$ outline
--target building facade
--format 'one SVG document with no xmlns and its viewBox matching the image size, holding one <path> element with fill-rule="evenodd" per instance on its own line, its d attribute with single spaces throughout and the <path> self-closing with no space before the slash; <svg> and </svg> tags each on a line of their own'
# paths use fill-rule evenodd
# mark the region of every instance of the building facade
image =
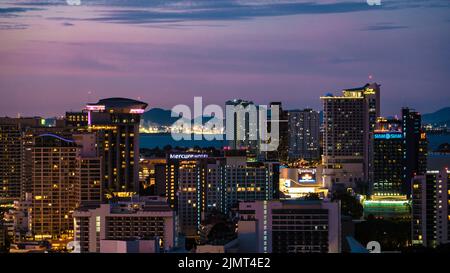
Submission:
<svg viewBox="0 0 450 273">
<path fill-rule="evenodd" d="M 79 181 L 80 173 L 78 157 L 81 150 L 73 140 L 63 138 L 59 136 L 51 134 L 44 134 L 35 138 L 34 145 L 32 149 L 32 193 L 33 193 L 31 230 L 36 239 L 49 239 L 70 238 L 73 233 L 73 224 L 72 213 L 79 205 L 80 198 L 79 193 Z"/>
<path fill-rule="evenodd" d="M 121 98 L 110 98 L 103 99 L 96 103 L 89 104 L 85 107 L 88 115 L 88 128 L 90 132 L 97 132 L 100 155 L 103 159 L 103 169 L 102 190 L 105 200 L 113 198 L 129 197 L 139 192 L 139 131 L 140 117 L 144 112 L 147 104 L 136 100 Z"/>
<path fill-rule="evenodd" d="M 274 181 L 276 177 L 276 170 L 278 163 L 247 162 L 245 154 L 240 156 L 210 157 L 206 154 L 173 153 L 168 155 L 166 169 L 166 197 L 171 208 L 177 211 L 179 231 L 188 237 L 198 237 L 201 223 L 210 212 L 217 211 L 227 215 L 233 208 L 237 208 L 239 201 L 272 200 L 274 193 Z"/>
<path fill-rule="evenodd" d="M 42 119 L 37 117 L 35 118 L 0 118 L 0 203 L 11 203 L 16 200 L 20 200 L 25 194 L 25 188 L 26 188 L 24 176 L 29 166 L 25 166 L 26 149 L 25 134 L 27 128 L 39 126 Z"/>
<path fill-rule="evenodd" d="M 334 96 L 330 94 L 321 98 L 324 106 L 324 123 L 323 152 L 322 163 L 323 167 L 322 176 L 325 184 L 330 188 L 337 186 L 348 188 L 353 188 L 362 193 L 367 193 L 369 184 L 369 175 L 372 163 L 370 154 L 372 142 L 370 134 L 375 128 L 376 118 L 380 116 L 380 85 L 374 83 L 358 88 L 344 90 L 342 96 Z"/>
<path fill-rule="evenodd" d="M 427 144 L 428 144 L 425 132 L 422 131 L 421 124 L 421 114 L 414 110 L 409 108 L 402 108 L 402 128 L 405 142 L 404 153 L 405 169 L 403 175 L 405 182 L 404 186 L 402 190 L 405 195 L 410 196 L 411 192 L 411 184 L 412 178 L 416 175 L 425 174 L 427 167 L 426 159 L 427 157 Z"/>
<path fill-rule="evenodd" d="M 435 247 L 441 244 L 446 244 L 450 242 L 450 172 L 447 168 L 437 171 L 428 171 L 423 175 L 414 176 L 412 183 L 412 241 L 413 245 L 422 245 L 426 247 Z"/>
<path fill-rule="evenodd" d="M 289 159 L 295 159 L 318 160 L 320 157 L 320 148 L 319 144 L 320 138 L 320 119 L 319 112 L 309 109 L 302 110 L 293 110 L 288 112 L 289 138 Z"/>
<path fill-rule="evenodd" d="M 244 202 L 239 204 L 239 209 L 238 236 L 240 247 L 240 252 L 249 253 L 339 253 L 341 250 L 341 235 L 340 204 L 335 202 L 321 201 L 292 200 L 278 201 L 268 201 Z"/>
<path fill-rule="evenodd" d="M 87 207 L 80 207 L 74 214 L 74 238 L 78 249 L 80 253 L 93 252 L 101 252 L 102 249 L 109 248 L 108 242 L 115 241 L 146 240 L 156 240 L 159 248 L 163 251 L 167 251 L 174 247 L 175 241 L 175 214 L 163 200 L 142 199 L 137 201 L 103 204 L 98 207 L 91 208 Z"/>
<path fill-rule="evenodd" d="M 404 169 L 404 139 L 401 128 L 400 121 L 396 120 L 391 120 L 391 121 L 381 118 L 379 118 L 376 129 L 373 134 L 373 185 L 370 191 L 371 195 L 384 196 L 398 196 L 403 194 L 403 185 L 405 182 L 403 175 Z"/>
</svg>

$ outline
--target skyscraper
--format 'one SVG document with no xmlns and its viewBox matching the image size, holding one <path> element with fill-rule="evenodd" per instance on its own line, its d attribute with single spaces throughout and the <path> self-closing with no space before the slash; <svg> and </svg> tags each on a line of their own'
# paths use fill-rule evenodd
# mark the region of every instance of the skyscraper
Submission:
<svg viewBox="0 0 450 273">
<path fill-rule="evenodd" d="M 404 138 L 404 153 L 405 169 L 403 175 L 405 182 L 402 190 L 408 197 L 411 193 L 411 179 L 416 175 L 424 174 L 426 170 L 427 142 L 426 134 L 422 131 L 421 124 L 421 114 L 409 108 L 402 108 L 402 126 Z"/>
<path fill-rule="evenodd" d="M 422 245 L 428 247 L 435 247 L 441 244 L 446 244 L 450 242 L 450 171 L 447 169 L 427 171 L 426 174 L 418 175 L 413 178 L 412 185 L 412 241 L 413 245 Z"/>
<path fill-rule="evenodd" d="M 324 104 L 324 133 L 323 144 L 322 173 L 325 185 L 329 187 L 339 186 L 356 188 L 359 192 L 364 192 L 368 191 L 369 171 L 372 165 L 370 151 L 371 144 L 370 133 L 375 129 L 376 119 L 380 114 L 380 85 L 372 83 L 359 88 L 356 88 L 343 90 L 343 96 L 340 97 L 329 94 L 321 98 Z"/>
<path fill-rule="evenodd" d="M 129 197 L 139 192 L 139 178 L 138 174 L 139 170 L 139 129 L 140 117 L 144 112 L 147 105 L 146 103 L 130 99 L 122 98 L 109 98 L 103 99 L 96 103 L 91 103 L 86 106 L 89 130 L 98 133 L 100 154 L 103 159 L 103 169 L 104 175 L 102 181 L 103 193 L 105 199 L 110 199 L 114 197 Z"/>
<path fill-rule="evenodd" d="M 73 222 L 72 213 L 79 204 L 79 162 L 77 159 L 81 150 L 73 140 L 64 138 L 53 134 L 43 134 L 35 138 L 34 145 L 32 149 L 32 191 L 33 195 L 32 210 L 32 220 L 31 229 L 36 239 L 69 239 L 73 234 Z"/>
<path fill-rule="evenodd" d="M 198 229 L 201 223 L 202 217 L 205 213 L 207 209 L 207 199 L 208 177 L 209 173 L 207 172 L 208 164 L 214 164 L 215 159 L 206 154 L 186 153 L 171 153 L 167 155 L 166 176 L 166 197 L 170 207 L 176 211 L 178 216 L 178 230 L 188 237 L 194 237 L 198 235 Z"/>
<path fill-rule="evenodd" d="M 319 145 L 320 137 L 320 121 L 319 112 L 309 109 L 302 110 L 292 110 L 288 112 L 289 138 L 289 159 L 297 159 L 316 160 L 320 158 L 320 149 Z"/>
<path fill-rule="evenodd" d="M 273 199 L 274 191 L 274 170 L 278 165 L 273 163 L 251 162 L 240 162 L 229 160 L 228 159 L 223 169 L 222 190 L 223 199 L 222 204 L 222 212 L 227 213 L 233 208 L 237 208 L 239 203 L 245 201 L 267 201 Z"/>
<path fill-rule="evenodd" d="M 279 139 L 279 143 L 278 148 L 274 151 L 261 152 L 265 156 L 260 158 L 264 160 L 271 161 L 282 161 L 284 162 L 288 160 L 289 140 L 289 130 L 288 115 L 288 111 L 284 110 L 281 102 L 271 102 L 268 109 L 268 115 L 267 119 L 268 133 L 272 132 L 272 129 L 275 128 L 272 124 L 277 123 L 279 132 L 278 133 Z M 279 114 L 278 119 L 275 119 L 272 115 L 272 107 L 275 106 L 279 108 Z"/>
<path fill-rule="evenodd" d="M 251 108 L 256 107 L 252 101 L 237 99 L 226 101 L 226 108 L 231 106 L 238 110 L 233 115 L 233 122 L 232 120 L 234 126 L 233 130 L 234 134 L 232 140 L 228 140 L 229 149 L 238 150 L 242 149 L 247 150 L 248 155 L 256 157 L 257 153 L 258 140 L 257 139 L 258 135 L 258 131 L 252 131 L 251 128 L 258 128 L 258 116 L 256 110 L 254 113 L 250 113 Z M 227 121 L 227 127 L 230 123 L 230 121 Z M 239 112 L 239 108 L 243 109 Z"/>
<path fill-rule="evenodd" d="M 166 170 L 166 195 L 170 207 L 177 211 L 179 231 L 183 233 L 188 237 L 196 237 L 202 222 L 209 212 L 217 211 L 227 215 L 232 208 L 237 208 L 239 201 L 272 200 L 274 193 L 274 182 L 276 163 L 246 162 L 245 151 L 230 151 L 225 157 L 211 157 L 206 154 L 184 153 L 174 153 L 168 154 Z"/>
<path fill-rule="evenodd" d="M 24 196 L 25 182 L 23 178 L 27 169 L 25 165 L 24 166 L 26 153 L 25 148 L 25 132 L 27 128 L 39 126 L 42 119 L 38 117 L 32 118 L 0 118 L 0 202 L 6 202 L 11 203 L 15 200 L 18 200 Z"/>
<path fill-rule="evenodd" d="M 397 196 L 402 194 L 402 192 L 404 181 L 403 177 L 404 165 L 403 152 L 404 154 L 404 140 L 402 132 L 401 121 L 397 120 L 388 120 L 383 118 L 379 118 L 373 136 L 373 186 L 371 190 L 371 194 L 379 196 Z"/>
</svg>

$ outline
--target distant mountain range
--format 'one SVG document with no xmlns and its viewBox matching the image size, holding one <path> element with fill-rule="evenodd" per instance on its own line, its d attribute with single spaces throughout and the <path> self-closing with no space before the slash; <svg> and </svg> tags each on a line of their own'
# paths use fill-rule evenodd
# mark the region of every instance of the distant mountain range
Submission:
<svg viewBox="0 0 450 273">
<path fill-rule="evenodd" d="M 172 114 L 171 110 L 167 110 L 159 108 L 152 108 L 144 113 L 142 117 L 145 123 L 149 123 L 153 125 L 168 126 L 169 126 L 179 119 L 179 118 L 170 116 Z"/>
<path fill-rule="evenodd" d="M 143 119 L 145 123 L 158 126 L 169 126 L 179 119 L 178 117 L 171 117 L 171 110 L 167 110 L 159 108 L 152 108 L 143 114 Z M 435 112 L 422 115 L 422 123 L 424 124 L 445 125 L 450 126 L 450 107 L 446 107 Z M 203 120 L 204 123 L 211 119 L 211 117 L 204 117 Z M 323 114 L 324 113 L 320 112 L 320 118 L 322 122 Z"/>
<path fill-rule="evenodd" d="M 422 123 L 425 124 L 441 125 L 445 125 L 450 126 L 450 107 L 446 107 L 446 108 L 441 109 L 433 113 L 423 114 L 422 117 Z"/>
<path fill-rule="evenodd" d="M 169 126 L 176 122 L 181 117 L 177 117 L 174 113 L 175 117 L 172 117 L 172 111 L 159 108 L 152 108 L 144 113 L 142 118 L 145 124 L 149 124 L 158 126 Z M 204 123 L 212 119 L 212 117 L 203 117 L 203 123 Z M 187 121 L 190 119 L 184 119 Z"/>
</svg>

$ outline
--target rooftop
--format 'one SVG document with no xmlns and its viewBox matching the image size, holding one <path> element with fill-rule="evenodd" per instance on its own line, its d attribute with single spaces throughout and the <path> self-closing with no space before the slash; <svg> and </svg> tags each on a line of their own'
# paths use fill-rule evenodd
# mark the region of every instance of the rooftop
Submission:
<svg viewBox="0 0 450 273">
<path fill-rule="evenodd" d="M 108 98 L 99 100 L 97 103 L 88 103 L 87 106 L 104 106 L 106 110 L 107 109 L 127 108 L 134 109 L 145 109 L 148 105 L 147 103 L 140 101 L 132 99 L 126 98 L 114 97 L 112 98 Z"/>
</svg>

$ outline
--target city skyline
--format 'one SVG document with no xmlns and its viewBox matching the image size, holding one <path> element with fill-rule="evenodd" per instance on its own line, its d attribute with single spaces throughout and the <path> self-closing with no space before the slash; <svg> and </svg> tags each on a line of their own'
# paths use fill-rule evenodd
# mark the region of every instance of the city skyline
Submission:
<svg viewBox="0 0 450 273">
<path fill-rule="evenodd" d="M 343 89 L 363 86 L 366 82 L 375 81 L 382 85 L 382 116 L 396 115 L 401 106 L 411 106 L 423 113 L 435 111 L 446 106 L 450 98 L 443 85 L 450 70 L 448 47 L 450 43 L 447 33 L 450 28 L 449 3 L 445 1 L 383 1 L 381 6 L 370 6 L 362 0 L 342 1 L 213 1 L 107 1 L 81 1 L 81 6 L 70 6 L 64 1 L 1 1 L 0 18 L 0 35 L 5 38 L 0 48 L 0 96 L 0 116 L 24 116 L 41 115 L 47 117 L 63 115 L 66 110 L 81 110 L 85 104 L 109 97 L 127 97 L 148 102 L 150 107 L 169 109 L 178 104 L 191 104 L 194 96 L 203 96 L 206 104 L 215 103 L 221 105 L 230 98 L 248 99 L 260 104 L 281 100 L 287 109 L 306 108 L 321 109 L 320 97 L 327 93 L 338 93 Z"/>
</svg>

